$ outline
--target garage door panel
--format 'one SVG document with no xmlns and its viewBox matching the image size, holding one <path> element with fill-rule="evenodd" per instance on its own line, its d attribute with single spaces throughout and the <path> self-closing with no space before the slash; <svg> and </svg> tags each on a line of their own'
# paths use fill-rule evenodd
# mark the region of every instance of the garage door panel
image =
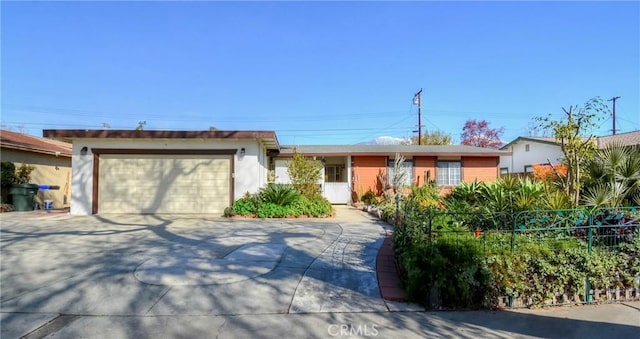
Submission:
<svg viewBox="0 0 640 339">
<path fill-rule="evenodd" d="M 231 193 L 230 186 L 231 161 L 229 156 L 152 155 L 104 155 L 100 157 L 99 190 L 99 213 L 221 213 L 229 203 Z"/>
</svg>

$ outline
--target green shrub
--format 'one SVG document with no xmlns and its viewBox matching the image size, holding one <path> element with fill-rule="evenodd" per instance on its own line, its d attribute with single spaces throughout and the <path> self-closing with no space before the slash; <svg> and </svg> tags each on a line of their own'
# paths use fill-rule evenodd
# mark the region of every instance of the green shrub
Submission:
<svg viewBox="0 0 640 339">
<path fill-rule="evenodd" d="M 19 184 L 24 184 L 28 183 L 31 179 L 31 174 L 35 169 L 36 168 L 32 166 L 24 163 L 16 170 L 15 179 L 16 177 L 16 183 Z"/>
<path fill-rule="evenodd" d="M 429 246 L 424 243 L 415 245 L 411 250 L 402 252 L 400 256 L 401 267 L 406 273 L 406 289 L 408 296 L 414 300 L 423 302 L 432 307 L 457 308 L 481 308 L 491 296 L 492 286 L 491 274 L 484 260 L 484 255 L 478 239 L 464 239 L 444 238 L 434 242 Z"/>
<path fill-rule="evenodd" d="M 7 162 L 3 161 L 1 164 L 0 173 L 1 171 L 1 184 L 4 188 L 5 187 L 9 186 L 17 182 L 16 173 L 16 169 L 15 164 L 11 162 Z"/>
<path fill-rule="evenodd" d="M 285 206 L 289 205 L 300 197 L 300 193 L 291 185 L 285 184 L 280 184 L 272 183 L 262 188 L 258 194 L 260 200 L 265 203 L 270 203 L 281 206 Z"/>
<path fill-rule="evenodd" d="M 305 157 L 297 152 L 296 151 L 288 165 L 287 170 L 292 183 L 295 188 L 304 195 L 310 198 L 315 194 L 319 192 L 319 187 L 318 182 L 320 181 L 321 177 L 322 164 L 318 161 L 305 158 Z"/>
<path fill-rule="evenodd" d="M 431 185 L 415 186 L 415 185 L 411 187 L 411 192 L 407 198 L 407 202 L 410 203 L 415 204 L 422 208 L 437 207 L 440 205 L 440 195 L 439 190 L 436 185 L 429 184 Z"/>
<path fill-rule="evenodd" d="M 377 205 L 379 202 L 379 197 L 378 197 L 374 194 L 372 190 L 368 190 L 365 194 L 362 195 L 361 200 L 364 203 L 368 205 Z"/>
<path fill-rule="evenodd" d="M 243 216 L 249 215 L 256 214 L 259 204 L 259 202 L 256 197 L 247 192 L 242 198 L 235 201 L 232 206 L 232 210 L 233 214 L 240 215 L 245 215 Z"/>
<path fill-rule="evenodd" d="M 378 208 L 381 213 L 382 220 L 383 219 L 387 220 L 394 217 L 395 217 L 397 206 L 392 196 L 386 195 L 382 197 L 382 198 L 378 204 Z"/>
<path fill-rule="evenodd" d="M 477 239 L 472 226 L 484 222 L 464 219 L 460 215 L 441 213 L 436 209 L 410 208 L 406 205 L 404 222 L 397 227 L 394 235 L 397 258 L 408 296 L 414 301 L 449 308 L 471 308 L 496 306 L 502 296 L 513 296 L 534 306 L 543 304 L 554 297 L 564 294 L 576 294 L 584 298 L 587 276 L 592 287 L 596 289 L 640 287 L 637 279 L 640 275 L 640 229 L 631 234 L 624 234 L 625 240 L 615 247 L 598 246 L 596 240 L 589 253 L 587 242 L 575 236 L 570 232 L 546 231 L 519 232 L 483 231 Z M 458 206 L 466 210 L 468 202 L 457 202 Z M 479 215 L 470 213 L 471 218 Z M 594 237 L 599 236 L 596 230 Z"/>
<path fill-rule="evenodd" d="M 232 206 L 229 206 L 225 208 L 223 214 L 226 217 L 231 217 L 235 215 L 236 215 Z"/>
<path fill-rule="evenodd" d="M 303 215 L 312 216 L 316 217 L 325 216 L 333 214 L 333 209 L 330 202 L 323 197 L 319 194 L 315 194 L 310 198 L 305 196 L 301 196 L 294 202 L 289 206 L 290 211 L 290 215 L 296 216 Z"/>
<path fill-rule="evenodd" d="M 270 202 L 266 202 L 261 204 L 258 208 L 256 212 L 256 216 L 260 218 L 282 218 L 288 216 L 289 210 L 284 206 L 278 205 Z"/>
</svg>

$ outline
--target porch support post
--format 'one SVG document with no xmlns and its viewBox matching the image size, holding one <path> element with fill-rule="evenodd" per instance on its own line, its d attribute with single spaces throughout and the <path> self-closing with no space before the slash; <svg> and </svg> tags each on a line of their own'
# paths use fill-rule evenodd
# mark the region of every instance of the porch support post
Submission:
<svg viewBox="0 0 640 339">
<path fill-rule="evenodd" d="M 352 159 L 351 155 L 348 155 L 346 161 L 346 162 L 347 182 L 349 187 L 350 192 L 351 192 L 355 189 L 352 180 L 352 168 L 351 170 L 352 163 Z M 350 194 L 350 202 L 353 203 L 353 194 Z"/>
</svg>

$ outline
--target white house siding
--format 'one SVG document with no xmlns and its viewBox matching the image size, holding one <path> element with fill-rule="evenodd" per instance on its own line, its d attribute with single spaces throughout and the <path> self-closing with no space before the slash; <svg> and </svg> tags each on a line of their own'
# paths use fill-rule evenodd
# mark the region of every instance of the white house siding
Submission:
<svg viewBox="0 0 640 339">
<path fill-rule="evenodd" d="M 72 153 L 72 183 L 71 214 L 84 215 L 92 213 L 93 187 L 93 159 L 92 148 L 143 149 L 238 149 L 245 148 L 245 155 L 234 154 L 234 200 L 238 199 L 246 192 L 255 193 L 267 182 L 267 157 L 263 154 L 266 150 L 261 143 L 255 140 L 183 139 L 74 139 Z M 81 149 L 86 146 L 88 150 L 87 155 L 81 155 Z"/>
<path fill-rule="evenodd" d="M 508 168 L 509 173 L 524 173 L 527 165 L 546 163 L 550 160 L 555 164 L 561 162 L 563 158 L 563 154 L 559 145 L 530 141 L 521 140 L 513 144 L 506 150 L 512 152 L 512 156 L 500 156 L 500 168 Z M 526 151 L 526 145 L 529 144 L 529 151 Z"/>
<path fill-rule="evenodd" d="M 289 160 L 276 159 L 275 162 L 275 177 L 276 175 L 275 182 L 278 183 L 282 183 L 287 184 L 291 183 L 291 182 L 287 169 L 288 168 Z"/>
</svg>

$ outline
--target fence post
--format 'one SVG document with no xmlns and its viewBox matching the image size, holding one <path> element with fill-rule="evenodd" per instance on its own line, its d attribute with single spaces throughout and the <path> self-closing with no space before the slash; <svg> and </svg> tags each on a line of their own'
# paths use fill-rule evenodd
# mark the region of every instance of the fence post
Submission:
<svg viewBox="0 0 640 339">
<path fill-rule="evenodd" d="M 588 221 L 588 255 L 590 256 L 592 252 L 593 236 L 593 216 L 592 212 L 589 216 Z M 585 295 L 585 303 L 590 304 L 592 301 L 591 290 L 591 286 L 588 272 L 586 272 L 586 280 L 585 284 L 586 288 Z"/>
<path fill-rule="evenodd" d="M 513 253 L 515 248 L 515 238 L 517 222 L 518 217 L 524 212 L 519 212 L 514 218 L 513 223 L 511 239 L 511 253 Z"/>
<path fill-rule="evenodd" d="M 398 224 L 400 219 L 399 220 L 400 212 L 400 198 L 399 194 L 396 194 L 395 199 L 396 208 L 395 213 L 395 223 Z"/>
<path fill-rule="evenodd" d="M 432 210 L 429 210 L 428 217 L 429 221 L 428 222 L 427 239 L 428 243 L 426 244 L 430 247 L 431 246 L 432 228 L 432 221 L 434 217 L 435 213 L 432 212 Z"/>
</svg>

